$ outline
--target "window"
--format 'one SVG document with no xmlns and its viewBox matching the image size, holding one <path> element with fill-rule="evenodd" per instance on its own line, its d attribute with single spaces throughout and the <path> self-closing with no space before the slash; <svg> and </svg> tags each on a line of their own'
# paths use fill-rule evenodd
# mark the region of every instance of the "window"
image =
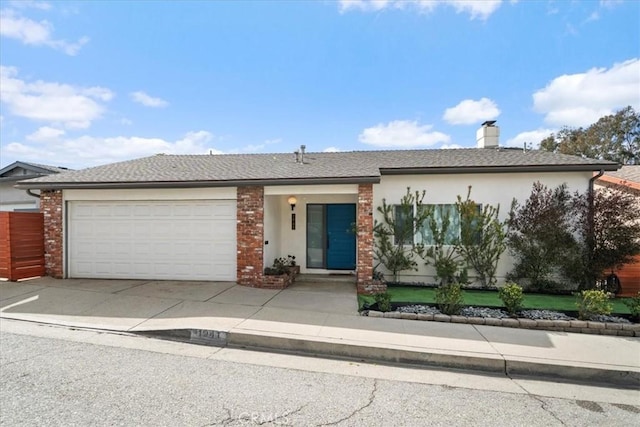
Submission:
<svg viewBox="0 0 640 427">
<path fill-rule="evenodd" d="M 414 216 L 413 207 L 406 209 L 401 205 L 394 205 L 395 224 L 394 239 L 394 244 L 411 245 L 416 241 L 430 247 L 435 245 L 437 241 L 442 241 L 446 245 L 454 245 L 461 237 L 461 217 L 456 204 L 436 204 L 432 205 L 424 205 L 417 207 L 424 209 L 432 209 L 432 213 L 422 225 L 422 228 L 414 235 Z M 474 232 L 473 240 L 479 242 L 481 238 L 481 229 Z M 474 218 L 470 226 L 472 230 L 477 227 L 476 224 L 477 219 Z M 435 237 L 432 230 L 432 221 L 437 234 Z M 480 213 L 482 205 L 477 204 L 476 207 Z"/>
<path fill-rule="evenodd" d="M 452 245 L 459 238 L 460 230 L 460 217 L 457 208 L 455 204 L 438 204 L 429 206 L 424 208 L 433 208 L 432 215 L 423 225 L 419 234 L 423 244 L 428 246 L 435 245 L 437 240 L 443 240 L 445 245 Z M 440 238 L 435 237 L 432 230 L 432 221 L 436 232 L 441 235 Z"/>
<path fill-rule="evenodd" d="M 394 243 L 397 245 L 413 245 L 413 207 L 405 207 L 402 205 L 394 205 L 395 228 L 394 231 Z"/>
</svg>

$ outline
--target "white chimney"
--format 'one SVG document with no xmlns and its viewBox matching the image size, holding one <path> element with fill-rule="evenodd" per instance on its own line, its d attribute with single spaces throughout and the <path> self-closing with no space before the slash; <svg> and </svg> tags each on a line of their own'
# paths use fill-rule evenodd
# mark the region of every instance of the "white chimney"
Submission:
<svg viewBox="0 0 640 427">
<path fill-rule="evenodd" d="M 499 127 L 495 125 L 496 121 L 485 121 L 482 125 L 478 130 L 476 135 L 477 143 L 477 148 L 497 148 L 499 145 L 499 133 L 500 135 Z"/>
</svg>

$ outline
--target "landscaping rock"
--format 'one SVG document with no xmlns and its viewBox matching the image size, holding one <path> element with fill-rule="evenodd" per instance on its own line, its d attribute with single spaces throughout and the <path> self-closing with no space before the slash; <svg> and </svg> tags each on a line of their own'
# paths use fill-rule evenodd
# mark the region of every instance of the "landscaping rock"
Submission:
<svg viewBox="0 0 640 427">
<path fill-rule="evenodd" d="M 425 314 L 421 313 L 417 314 L 417 320 L 428 321 L 433 321 L 434 319 L 434 315 L 432 314 Z"/>
<path fill-rule="evenodd" d="M 547 310 L 524 310 L 520 313 L 522 317 L 535 320 L 571 320 L 572 318 L 563 313 Z"/>
<path fill-rule="evenodd" d="M 627 319 L 615 316 L 605 315 L 593 315 L 595 316 L 591 316 L 590 320 L 600 322 L 621 323 L 631 323 Z"/>
<path fill-rule="evenodd" d="M 460 312 L 461 315 L 469 317 L 495 318 L 500 319 L 509 317 L 507 313 L 502 310 L 489 308 L 485 307 L 464 307 Z"/>
<path fill-rule="evenodd" d="M 384 313 L 383 312 L 370 310 L 369 312 L 368 310 L 368 316 L 371 317 L 384 317 Z"/>
<path fill-rule="evenodd" d="M 467 320 L 469 324 L 484 325 L 485 323 L 485 318 L 479 317 L 468 317 Z"/>
</svg>

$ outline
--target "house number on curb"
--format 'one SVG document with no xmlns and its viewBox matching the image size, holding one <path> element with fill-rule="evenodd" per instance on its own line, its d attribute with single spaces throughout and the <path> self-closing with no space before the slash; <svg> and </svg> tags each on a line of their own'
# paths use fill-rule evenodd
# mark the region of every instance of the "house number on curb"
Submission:
<svg viewBox="0 0 640 427">
<path fill-rule="evenodd" d="M 221 331 L 208 330 L 198 329 L 191 329 L 190 340 L 196 343 L 212 346 L 226 346 L 227 342 L 227 332 Z"/>
</svg>

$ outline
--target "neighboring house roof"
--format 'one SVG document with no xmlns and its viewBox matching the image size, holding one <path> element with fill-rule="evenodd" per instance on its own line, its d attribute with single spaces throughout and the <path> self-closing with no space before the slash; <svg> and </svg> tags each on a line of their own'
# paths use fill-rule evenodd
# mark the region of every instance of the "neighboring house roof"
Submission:
<svg viewBox="0 0 640 427">
<path fill-rule="evenodd" d="M 68 169 L 63 167 L 54 166 L 25 162 L 17 161 L 1 169 L 0 170 L 0 181 L 17 181 L 29 178 L 53 174 L 57 174 L 63 172 L 68 171 Z M 15 171 L 22 169 L 22 173 L 16 175 Z"/>
<path fill-rule="evenodd" d="M 328 153 L 304 153 L 304 163 L 296 162 L 295 154 L 168 155 L 159 155 L 38 178 L 18 183 L 18 188 L 111 188 L 170 187 L 307 184 L 379 182 L 381 175 L 402 174 L 482 173 L 501 172 L 589 171 L 600 170 L 614 171 L 620 166 L 616 163 L 542 151 L 525 151 L 513 148 L 479 149 L 468 149 L 400 150 L 394 151 L 363 151 Z"/>
<path fill-rule="evenodd" d="M 606 172 L 603 176 L 598 178 L 598 180 L 608 183 L 629 187 L 640 191 L 640 165 L 626 165 L 621 167 L 618 171 L 614 171 Z"/>
</svg>

